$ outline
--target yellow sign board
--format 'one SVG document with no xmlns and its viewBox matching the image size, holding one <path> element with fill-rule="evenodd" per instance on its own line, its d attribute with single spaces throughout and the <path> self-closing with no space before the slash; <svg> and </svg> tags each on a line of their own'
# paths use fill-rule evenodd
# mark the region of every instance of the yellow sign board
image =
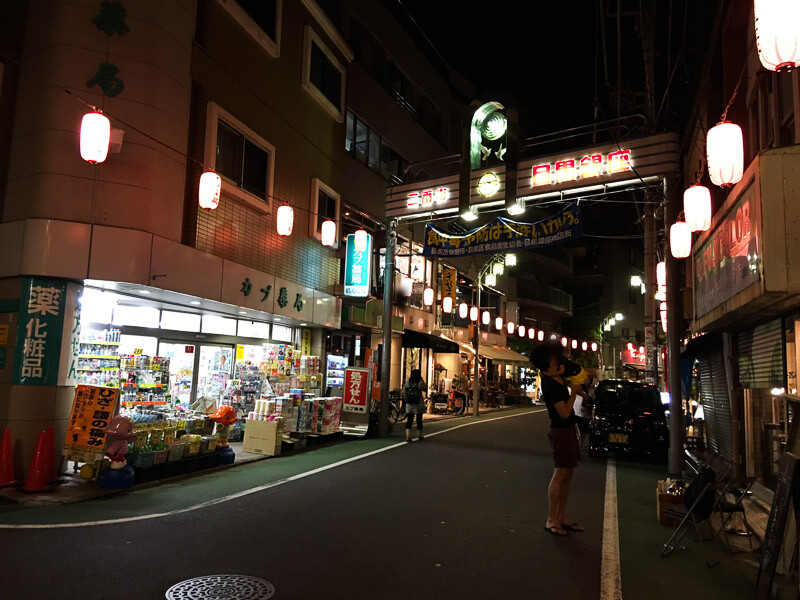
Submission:
<svg viewBox="0 0 800 600">
<path fill-rule="evenodd" d="M 244 345 L 237 345 L 236 348 L 236 360 L 243 360 L 244 358 Z"/>
<path fill-rule="evenodd" d="M 119 395 L 119 389 L 114 388 L 84 385 L 77 385 L 75 395 L 65 438 L 65 454 L 69 460 L 76 460 L 80 462 L 94 462 L 103 452 L 106 442 L 105 430 L 116 411 L 116 407 Z"/>
<path fill-rule="evenodd" d="M 456 300 L 457 284 L 457 273 L 456 269 L 444 269 L 442 273 L 442 297 L 451 297 L 454 301 Z"/>
<path fill-rule="evenodd" d="M 312 352 L 312 334 L 311 329 L 301 329 L 301 356 L 311 356 Z"/>
</svg>

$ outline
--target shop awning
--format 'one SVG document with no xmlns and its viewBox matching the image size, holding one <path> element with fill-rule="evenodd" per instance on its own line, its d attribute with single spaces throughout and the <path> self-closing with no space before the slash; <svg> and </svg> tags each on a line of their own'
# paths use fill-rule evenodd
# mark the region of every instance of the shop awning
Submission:
<svg viewBox="0 0 800 600">
<path fill-rule="evenodd" d="M 403 335 L 402 342 L 402 346 L 408 348 L 429 348 L 438 353 L 460 353 L 459 346 L 454 342 L 426 333 L 405 329 Z"/>
<path fill-rule="evenodd" d="M 479 346 L 479 353 L 484 356 L 493 360 L 509 363 L 522 363 L 526 364 L 530 363 L 529 358 L 508 348 L 501 347 L 493 345 L 488 345 L 484 344 Z"/>
</svg>

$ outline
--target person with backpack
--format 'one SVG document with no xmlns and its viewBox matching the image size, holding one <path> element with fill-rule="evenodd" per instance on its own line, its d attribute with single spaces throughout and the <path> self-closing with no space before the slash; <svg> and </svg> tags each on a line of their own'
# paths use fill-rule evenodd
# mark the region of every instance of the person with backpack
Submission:
<svg viewBox="0 0 800 600">
<path fill-rule="evenodd" d="M 425 411 L 424 395 L 427 391 L 427 386 L 421 376 L 421 371 L 418 369 L 413 369 L 403 388 L 403 399 L 406 418 L 405 432 L 407 442 L 411 442 L 411 435 L 412 423 L 416 414 L 416 419 L 419 441 L 423 441 L 423 415 Z"/>
</svg>

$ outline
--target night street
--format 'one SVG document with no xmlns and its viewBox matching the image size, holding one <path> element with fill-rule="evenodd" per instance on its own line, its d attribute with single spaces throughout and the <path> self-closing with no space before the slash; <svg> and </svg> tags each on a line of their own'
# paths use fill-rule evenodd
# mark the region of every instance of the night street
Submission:
<svg viewBox="0 0 800 600">
<path fill-rule="evenodd" d="M 558 540 L 542 530 L 546 513 L 545 488 L 553 469 L 546 439 L 546 415 L 538 409 L 484 417 L 487 422 L 436 433 L 471 421 L 461 420 L 437 424 L 422 443 L 395 445 L 398 440 L 353 442 L 292 457 L 264 461 L 230 472 L 208 475 L 111 499 L 0 515 L 0 523 L 69 523 L 122 519 L 121 523 L 61 529 L 0 529 L 0 541 L 6 550 L 0 578 L 4 598 L 53 599 L 161 598 L 172 584 L 200 575 L 235 574 L 256 576 L 274 583 L 278 599 L 329 598 L 615 598 L 601 595 L 601 558 L 606 461 L 583 460 L 574 480 L 570 517 L 586 526 L 586 532 Z M 720 548 L 715 548 L 724 562 L 710 571 L 693 543 L 685 553 L 661 560 L 657 553 L 670 531 L 653 520 L 651 500 L 653 484 L 664 468 L 622 463 L 618 467 L 623 597 L 628 598 L 673 598 L 675 581 L 693 583 L 681 598 L 751 598 L 750 588 Z M 223 497 L 382 448 L 388 451 L 237 498 Z M 210 507 L 153 518 L 149 514 L 177 511 L 219 498 L 224 500 Z M 132 580 L 126 566 L 147 566 Z"/>
</svg>

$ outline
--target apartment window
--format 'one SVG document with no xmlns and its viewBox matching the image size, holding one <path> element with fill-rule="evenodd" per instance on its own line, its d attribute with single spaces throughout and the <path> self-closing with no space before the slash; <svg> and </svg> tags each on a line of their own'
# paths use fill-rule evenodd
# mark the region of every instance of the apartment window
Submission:
<svg viewBox="0 0 800 600">
<path fill-rule="evenodd" d="M 379 173 L 389 184 L 396 185 L 401 183 L 408 163 L 390 146 L 388 142 L 350 111 L 347 111 L 346 120 L 346 151 L 371 169 Z"/>
<path fill-rule="evenodd" d="M 621 333 L 621 337 L 625 339 L 629 339 L 630 337 L 630 330 L 627 328 L 622 328 Z"/>
<path fill-rule="evenodd" d="M 344 68 L 315 32 L 307 25 L 305 31 L 305 44 L 303 74 L 303 86 L 321 105 L 332 116 L 339 122 L 344 122 L 344 104 L 345 72 Z"/>
<path fill-rule="evenodd" d="M 223 177 L 223 195 L 229 195 L 246 202 L 262 210 L 269 210 L 271 206 L 272 186 L 274 167 L 274 147 L 224 110 L 214 103 L 209 103 L 207 115 L 205 162 Z"/>
<path fill-rule="evenodd" d="M 279 53 L 281 26 L 282 0 L 217 0 L 237 22 L 272 56 L 277 58 Z"/>
<path fill-rule="evenodd" d="M 338 193 L 315 177 L 312 181 L 311 202 L 310 236 L 320 240 L 321 225 L 324 221 L 330 219 L 336 222 L 337 228 L 337 239 L 333 247 L 338 247 L 338 242 L 341 237 L 340 208 L 341 199 Z"/>
</svg>

